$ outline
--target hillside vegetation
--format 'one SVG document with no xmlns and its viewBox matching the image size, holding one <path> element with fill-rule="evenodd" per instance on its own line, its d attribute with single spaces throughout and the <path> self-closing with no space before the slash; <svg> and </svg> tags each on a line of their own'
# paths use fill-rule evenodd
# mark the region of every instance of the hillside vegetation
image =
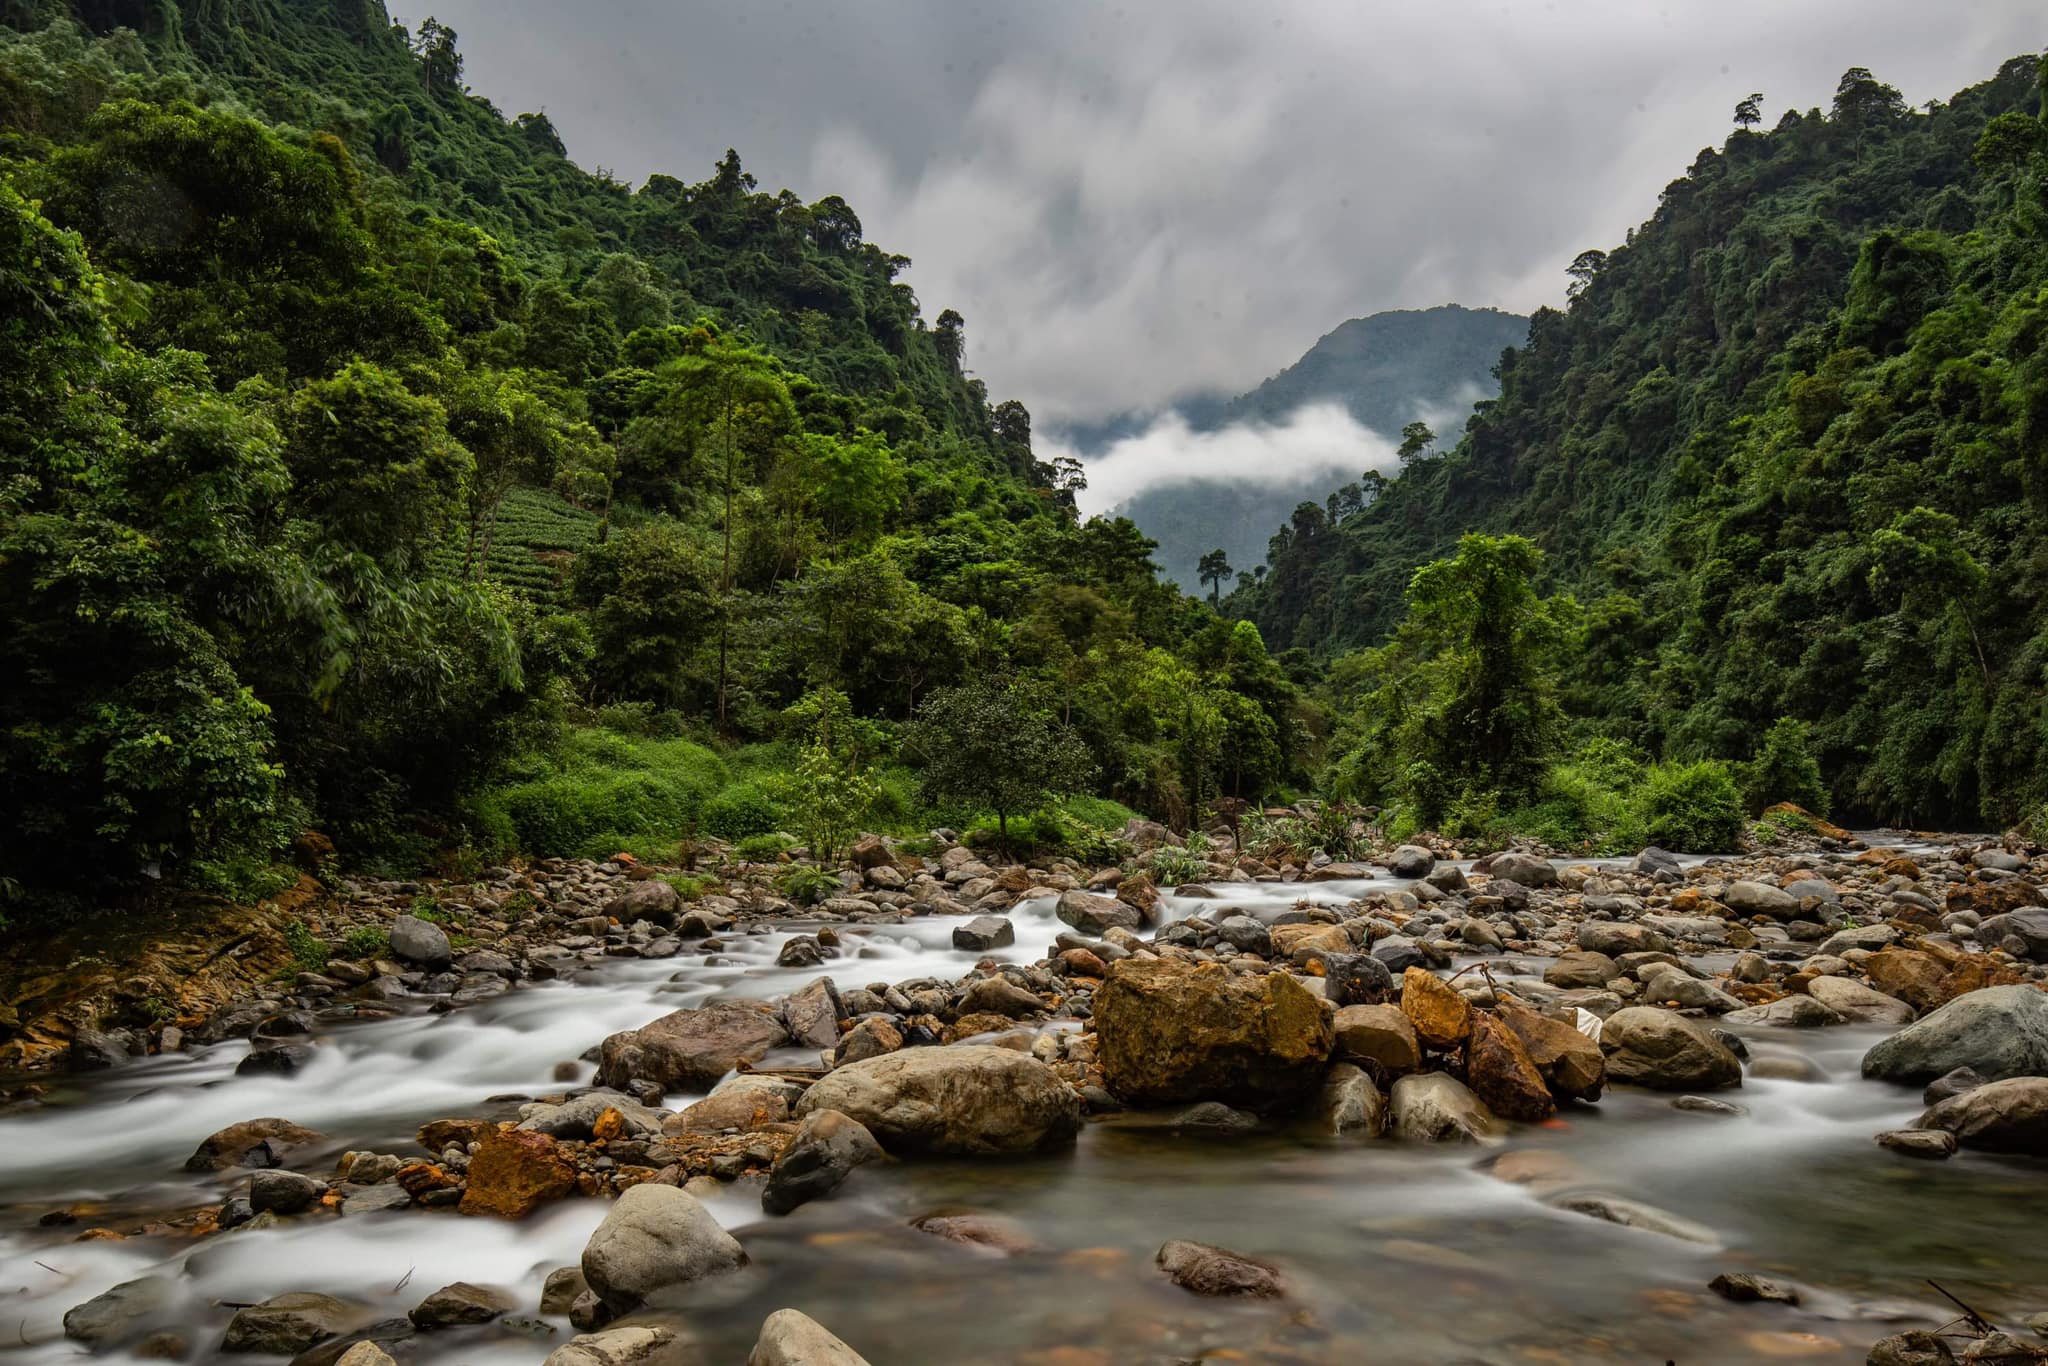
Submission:
<svg viewBox="0 0 2048 1366">
<path fill-rule="evenodd" d="M 1610 252 L 1588 251 L 1574 264 L 1571 305 L 1534 316 L 1527 345 L 1503 358 L 1499 399 L 1482 405 L 1456 448 L 1416 463 L 1366 507 L 1339 520 L 1304 505 L 1274 539 L 1269 571 L 1225 602 L 1274 643 L 1332 653 L 1385 641 L 1408 612 L 1410 576 L 1474 532 L 1525 537 L 1541 555 L 1538 583 L 1572 595 L 1556 666 L 1560 746 L 1604 737 L 1643 757 L 1757 759 L 1778 720 L 1803 724 L 1837 812 L 1868 819 L 1965 826 L 2022 819 L 2048 799 L 2048 604 L 2044 604 L 2044 500 L 2048 493 L 2048 156 L 2042 63 L 2024 56 L 1951 100 L 1914 111 L 1866 70 L 1848 72 L 1829 111 L 1787 112 L 1770 132 L 1743 126 L 1665 190 L 1653 216 Z M 1340 666 L 1329 699 L 1343 713 L 1389 679 L 1384 656 Z"/>
<path fill-rule="evenodd" d="M 733 153 L 696 184 L 660 175 L 635 189 L 573 165 L 543 115 L 505 116 L 465 87 L 456 35 L 430 20 L 408 32 L 372 0 L 55 3 L 9 5 L 0 53 L 0 677 L 0 892 L 18 908 L 181 885 L 250 895 L 273 883 L 288 844 L 399 867 L 439 850 L 674 854 L 701 831 L 741 838 L 788 830 L 817 844 L 867 819 L 899 828 L 1022 817 L 958 774 L 939 783 L 900 727 L 950 688 L 1018 735 L 1051 724 L 1053 766 L 1012 775 L 1046 819 L 1020 828 L 1059 836 L 1128 813 L 1090 792 L 1182 821 L 1225 792 L 1257 795 L 1295 778 L 1308 709 L 1247 624 L 1233 626 L 1155 577 L 1147 542 L 1128 521 L 1078 520 L 1067 473 L 1033 457 L 1029 413 L 963 374 L 964 321 L 949 309 L 928 323 L 895 255 L 868 241 L 850 205 L 761 190 Z"/>
</svg>

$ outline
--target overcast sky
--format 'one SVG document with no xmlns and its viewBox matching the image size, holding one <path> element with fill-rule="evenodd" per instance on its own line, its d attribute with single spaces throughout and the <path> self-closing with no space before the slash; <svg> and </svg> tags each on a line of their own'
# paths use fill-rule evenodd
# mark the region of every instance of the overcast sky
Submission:
<svg viewBox="0 0 2048 1366">
<path fill-rule="evenodd" d="M 1721 143 L 1737 99 L 1761 90 L 1769 122 L 1788 106 L 1825 106 L 1843 69 L 1867 65 L 1918 104 L 1988 77 L 2005 58 L 2048 44 L 2048 11 L 2036 0 L 1492 0 L 1371 0 L 1289 5 L 1216 0 L 876 0 L 659 3 L 655 0 L 431 0 L 432 12 L 459 31 L 469 84 L 509 114 L 544 108 L 578 161 L 636 183 L 655 170 L 701 180 L 730 145 L 766 189 L 847 197 L 873 240 L 916 261 L 909 276 L 928 318 L 951 306 L 967 318 L 968 363 L 996 397 L 1022 397 L 1043 423 L 1160 406 L 1199 389 L 1242 390 L 1291 361 L 1340 320 L 1378 310 L 1455 302 L 1525 311 L 1562 300 L 1563 266 L 1582 248 L 1616 244 L 1703 146 Z M 399 0 L 399 15 L 416 22 L 427 3 Z"/>
</svg>

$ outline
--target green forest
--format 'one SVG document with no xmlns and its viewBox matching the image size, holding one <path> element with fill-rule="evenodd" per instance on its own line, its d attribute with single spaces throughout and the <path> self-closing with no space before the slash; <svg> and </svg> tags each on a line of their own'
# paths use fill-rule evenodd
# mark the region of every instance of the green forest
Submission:
<svg viewBox="0 0 2048 1366">
<path fill-rule="evenodd" d="M 2038 592 L 2048 447 L 2048 73 L 2028 57 L 1950 102 L 1915 111 L 1865 71 L 1845 76 L 1833 109 L 1739 129 L 1674 185 L 1626 244 L 1576 262 L 1570 308 L 1540 313 L 1460 442 L 1332 510 L 1306 502 L 1273 540 L 1268 567 L 1213 603 L 1166 582 L 1132 521 L 1078 517 L 1079 468 L 1033 455 L 1030 414 L 965 372 L 966 320 L 926 311 L 846 202 L 763 190 L 732 152 L 697 183 L 656 174 L 637 189 L 573 165 L 545 115 L 506 116 L 466 87 L 456 33 L 394 24 L 378 0 L 21 0 L 0 29 L 0 887 L 9 920 L 180 889 L 251 899 L 320 857 L 387 872 L 529 854 L 685 862 L 706 837 L 766 859 L 800 843 L 827 860 L 864 828 L 913 836 L 942 823 L 1010 845 L 1108 861 L 1133 813 L 1188 831 L 1224 808 L 1316 794 L 1471 841 L 1529 835 L 1575 849 L 1726 846 L 1771 802 L 1882 820 L 1971 824 L 2022 819 L 2048 801 L 2047 626 Z"/>
<path fill-rule="evenodd" d="M 1320 697 L 1338 721 L 1325 778 L 1335 792 L 1552 831 L 1612 828 L 1617 791 L 1640 791 L 1651 763 L 1721 790 L 1721 777 L 1856 820 L 1975 830 L 2039 817 L 2048 789 L 2048 345 L 2048 67 L 2032 55 L 2011 60 L 1989 81 L 1917 110 L 1865 69 L 1847 72 L 1828 111 L 1789 112 L 1764 132 L 1756 96 L 1737 107 L 1734 133 L 1665 189 L 1652 217 L 1611 250 L 1587 250 L 1572 264 L 1569 306 L 1535 315 L 1527 345 L 1501 356 L 1499 398 L 1480 405 L 1456 447 L 1415 459 L 1366 506 L 1340 518 L 1305 502 L 1273 538 L 1265 571 L 1224 600 L 1224 610 L 1256 622 L 1274 650 L 1306 646 L 1331 659 Z M 1513 696 L 1439 678 L 1449 649 L 1420 568 L 1458 555 L 1463 536 L 1499 577 L 1532 585 L 1495 651 Z M 1514 724 L 1523 752 L 1482 763 L 1422 743 L 1454 710 L 1461 687 Z"/>
</svg>

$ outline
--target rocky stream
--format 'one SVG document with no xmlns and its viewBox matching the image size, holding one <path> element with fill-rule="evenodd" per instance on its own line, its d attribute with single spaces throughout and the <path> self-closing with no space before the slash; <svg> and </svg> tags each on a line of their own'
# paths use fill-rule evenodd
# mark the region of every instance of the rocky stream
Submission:
<svg viewBox="0 0 2048 1366">
<path fill-rule="evenodd" d="M 321 914 L 331 958 L 136 1027 L 73 1020 L 64 1066 L 0 1080 L 0 1353 L 19 1361 L 271 1359 L 306 1366 L 406 1363 L 1118 1366 L 1141 1363 L 2035 1362 L 2048 1356 L 2048 857 L 2015 843 L 1840 832 L 1804 851 L 1578 862 L 1513 851 L 1475 864 L 1406 845 L 1373 864 L 1275 864 L 1214 852 L 1205 880 L 1164 890 L 1119 869 L 995 867 L 960 845 L 924 859 L 864 840 L 833 897 L 798 908 L 743 870 L 694 900 L 637 866 L 558 862 L 490 870 L 459 886 L 344 881 Z M 386 929 L 368 957 L 350 957 L 351 926 Z"/>
</svg>

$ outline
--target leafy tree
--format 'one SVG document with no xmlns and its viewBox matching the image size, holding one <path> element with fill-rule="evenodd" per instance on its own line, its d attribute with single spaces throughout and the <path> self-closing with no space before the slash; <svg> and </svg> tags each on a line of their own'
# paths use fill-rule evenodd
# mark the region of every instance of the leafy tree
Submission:
<svg viewBox="0 0 2048 1366">
<path fill-rule="evenodd" d="M 906 749 L 921 761 L 923 786 L 929 799 L 963 801 L 996 813 L 1000 840 L 1007 846 L 1009 816 L 1030 813 L 1056 797 L 1075 791 L 1088 781 L 1092 768 L 1086 748 L 1070 728 L 1053 719 L 1049 697 L 1031 685 L 986 677 L 931 694 L 906 733 Z"/>
<path fill-rule="evenodd" d="M 1438 438 L 1425 422 L 1413 421 L 1404 426 L 1397 456 L 1404 468 L 1422 457 Z"/>
<path fill-rule="evenodd" d="M 1763 121 L 1760 109 L 1763 96 L 1760 92 L 1751 94 L 1736 104 L 1734 114 L 1734 120 L 1738 127 L 1746 131 Z"/>
<path fill-rule="evenodd" d="M 1819 816 L 1827 815 L 1828 795 L 1818 762 L 1811 749 L 1809 726 L 1793 718 L 1781 718 L 1770 727 L 1754 760 L 1745 768 L 1744 781 L 1750 812 L 1758 812 L 1778 802 L 1791 802 Z"/>
<path fill-rule="evenodd" d="M 1231 566 L 1226 552 L 1220 548 L 1202 555 L 1198 568 L 1198 576 L 1200 581 L 1209 585 L 1212 608 L 1220 605 L 1220 588 L 1235 572 Z"/>
<path fill-rule="evenodd" d="M 830 689 L 807 695 L 804 710 L 814 718 L 809 736 L 799 754 L 795 770 L 787 785 L 787 800 L 798 829 L 815 858 L 828 864 L 838 860 L 857 835 L 883 790 L 872 768 L 863 761 L 858 725 L 844 695 Z"/>
</svg>

